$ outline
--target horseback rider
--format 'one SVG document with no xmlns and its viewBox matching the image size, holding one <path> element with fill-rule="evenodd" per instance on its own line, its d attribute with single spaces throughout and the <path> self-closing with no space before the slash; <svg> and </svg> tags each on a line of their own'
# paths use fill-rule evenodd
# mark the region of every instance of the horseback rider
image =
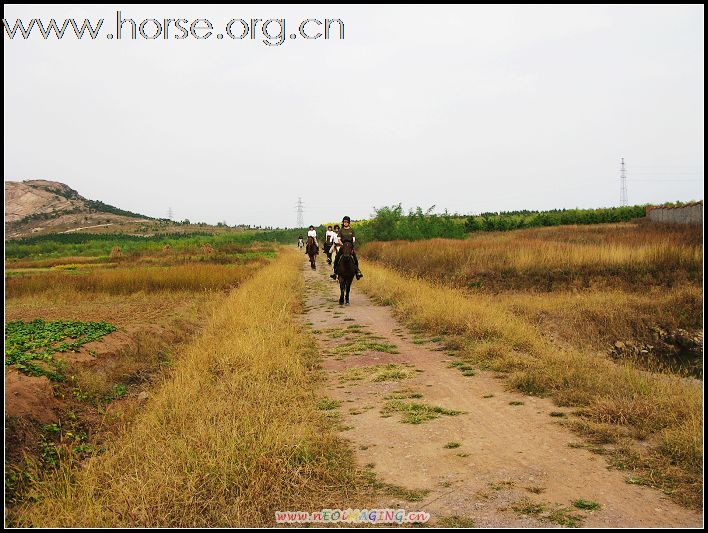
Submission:
<svg viewBox="0 0 708 533">
<path fill-rule="evenodd" d="M 314 240 L 316 247 L 318 254 L 319 252 L 319 244 L 317 238 L 317 234 L 315 229 L 314 226 L 310 225 L 308 229 L 308 237 L 312 237 Z M 307 254 L 307 250 L 305 253 Z"/>
<path fill-rule="evenodd" d="M 304 245 L 304 240 L 301 234 L 298 238 L 298 248 L 302 248 Z"/>
<path fill-rule="evenodd" d="M 327 229 L 325 237 L 326 238 L 325 243 L 325 251 L 328 251 L 332 245 L 335 238 L 336 238 L 336 234 L 333 230 L 331 225 L 327 227 Z"/>
<path fill-rule="evenodd" d="M 327 229 L 325 237 L 324 250 L 327 256 L 327 260 L 328 264 L 332 264 L 331 253 L 333 244 L 336 237 L 336 233 L 332 229 L 331 224 Z"/>
<path fill-rule="evenodd" d="M 354 250 L 355 235 L 353 230 L 350 225 L 350 216 L 344 216 L 342 222 L 342 228 L 338 230 L 337 240 L 341 246 L 346 242 L 350 242 L 352 245 L 352 256 L 356 273 L 357 280 L 361 279 L 363 276 L 359 268 L 358 259 Z M 340 247 L 335 258 L 334 267 L 334 272 L 330 277 L 333 279 L 337 279 L 337 270 L 342 253 L 342 248 Z"/>
<path fill-rule="evenodd" d="M 333 229 L 332 244 L 335 250 L 335 252 L 339 250 L 340 246 L 341 246 L 338 239 L 339 229 L 340 231 L 340 226 L 335 224 Z"/>
</svg>

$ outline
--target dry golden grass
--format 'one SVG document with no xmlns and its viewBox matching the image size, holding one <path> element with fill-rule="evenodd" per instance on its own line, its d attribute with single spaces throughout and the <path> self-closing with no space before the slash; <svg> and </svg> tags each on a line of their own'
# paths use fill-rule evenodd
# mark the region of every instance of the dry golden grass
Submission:
<svg viewBox="0 0 708 533">
<path fill-rule="evenodd" d="M 45 268 L 49 268 L 57 266 L 69 264 L 80 265 L 85 265 L 105 263 L 109 260 L 109 256 L 70 256 L 68 257 L 46 259 L 32 259 L 30 258 L 6 260 L 5 265 L 7 269 Z"/>
<path fill-rule="evenodd" d="M 646 372 L 628 364 L 619 364 L 604 356 L 585 350 L 560 347 L 547 342 L 533 325 L 508 310 L 493 297 L 486 295 L 466 295 L 457 290 L 418 279 L 412 279 L 380 266 L 367 264 L 365 278 L 362 283 L 364 290 L 378 301 L 393 306 L 395 312 L 413 325 L 435 334 L 443 333 L 451 335 L 465 358 L 488 368 L 509 373 L 508 381 L 511 386 L 526 393 L 551 396 L 559 405 L 580 407 L 585 417 L 591 422 L 609 424 L 624 428 L 637 437 L 655 440 L 661 443 L 653 449 L 661 459 L 660 464 L 667 468 L 674 463 L 692 480 L 700 479 L 702 460 L 702 395 L 700 383 L 671 375 Z M 700 495 L 679 490 L 680 499 L 690 505 L 699 506 Z"/>
<path fill-rule="evenodd" d="M 45 320 L 107 321 L 120 328 L 134 328 L 143 325 L 166 324 L 182 318 L 190 320 L 198 318 L 205 307 L 219 304 L 226 294 L 222 292 L 168 291 L 162 292 L 141 292 L 125 295 L 117 294 L 64 291 L 59 293 L 42 293 L 14 298 L 7 300 L 5 310 L 6 321 L 22 320 L 29 321 L 39 318 Z"/>
<path fill-rule="evenodd" d="M 102 446 L 105 436 L 129 420 L 141 405 L 136 399 L 137 392 L 160 380 L 170 368 L 183 343 L 190 342 L 218 306 L 228 297 L 224 291 L 173 291 L 152 293 L 141 292 L 128 295 L 94 294 L 86 292 L 67 292 L 57 296 L 45 293 L 14 298 L 6 302 L 6 320 L 50 320 L 106 321 L 120 328 L 117 332 L 83 348 L 81 354 L 64 353 L 56 355 L 67 381 L 53 383 L 63 438 L 58 435 L 52 437 L 64 454 L 76 455 L 73 435 L 86 434 L 89 438 L 81 444 L 89 449 Z M 42 441 L 41 425 L 33 421 L 30 413 L 6 426 L 6 470 L 14 481 L 6 487 L 9 512 L 24 498 L 31 481 L 25 474 L 42 468 L 43 448 L 36 444 Z M 16 399 L 22 402 L 22 395 L 18 398 L 8 398 L 8 410 Z"/>
<path fill-rule="evenodd" d="M 204 263 L 197 263 L 174 266 L 104 269 L 75 274 L 70 272 L 44 272 L 28 276 L 14 276 L 6 279 L 6 298 L 15 298 L 19 296 L 48 292 L 55 294 L 70 291 L 117 294 L 129 294 L 142 291 L 148 292 L 161 291 L 183 291 L 218 290 L 232 288 L 253 275 L 268 260 L 259 260 L 243 264 L 233 265 L 223 265 Z"/>
<path fill-rule="evenodd" d="M 511 313 L 521 317 L 541 330 L 559 339 L 567 341 L 577 348 L 590 348 L 606 351 L 616 340 L 625 341 L 629 340 L 651 344 L 655 343 L 655 330 L 657 326 L 667 330 L 679 328 L 698 330 L 702 329 L 702 288 L 694 285 L 686 285 L 681 287 L 633 293 L 619 290 L 540 293 L 519 292 L 495 295 L 495 301 Z"/>
<path fill-rule="evenodd" d="M 322 413 L 317 411 L 317 356 L 313 340 L 303 334 L 293 315 L 300 308 L 304 287 L 298 253 L 286 253 L 230 294 L 203 332 L 180 356 L 169 379 L 157 388 L 144 409 L 127 429 L 109 444 L 106 452 L 90 460 L 78 470 L 66 464 L 59 472 L 35 484 L 32 499 L 12 517 L 16 524 L 39 526 L 256 526 L 273 524 L 273 510 L 287 508 L 325 507 L 355 489 L 353 461 L 347 448 L 326 428 Z"/>
<path fill-rule="evenodd" d="M 362 255 L 408 273 L 435 280 L 443 279 L 451 285 L 495 292 L 518 289 L 541 291 L 549 291 L 561 288 L 615 287 L 644 289 L 651 285 L 672 286 L 681 282 L 701 283 L 702 275 L 702 261 L 701 228 L 687 227 L 682 228 L 627 223 L 598 226 L 571 226 L 520 230 L 511 232 L 476 234 L 465 240 L 439 239 L 411 242 L 378 242 L 367 244 L 362 250 Z"/>
</svg>

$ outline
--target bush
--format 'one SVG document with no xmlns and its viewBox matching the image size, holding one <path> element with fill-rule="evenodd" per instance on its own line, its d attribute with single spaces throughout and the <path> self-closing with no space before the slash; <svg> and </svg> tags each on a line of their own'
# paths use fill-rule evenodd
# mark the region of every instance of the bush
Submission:
<svg viewBox="0 0 708 533">
<path fill-rule="evenodd" d="M 468 217 L 465 227 L 468 232 L 485 231 L 507 231 L 524 228 L 548 226 L 571 225 L 581 225 L 623 222 L 645 216 L 645 206 L 627 206 L 621 207 L 590 209 L 561 209 L 546 211 L 516 211 L 492 213 L 484 213 Z"/>
<path fill-rule="evenodd" d="M 409 210 L 408 214 L 404 214 L 402 206 L 398 205 L 376 209 L 373 218 L 356 224 L 357 242 L 387 241 L 396 240 L 421 240 L 439 237 L 452 238 L 463 238 L 465 234 L 465 227 L 446 211 L 442 214 L 433 214 L 434 205 L 425 211 L 420 207 Z"/>
</svg>

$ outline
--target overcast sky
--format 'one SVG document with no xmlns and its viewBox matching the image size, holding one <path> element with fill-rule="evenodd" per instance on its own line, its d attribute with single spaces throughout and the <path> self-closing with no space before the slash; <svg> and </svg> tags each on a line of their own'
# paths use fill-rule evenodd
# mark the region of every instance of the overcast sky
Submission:
<svg viewBox="0 0 708 533">
<path fill-rule="evenodd" d="M 432 205 L 462 213 L 504 210 L 611 206 L 619 204 L 619 160 L 626 158 L 630 204 L 703 198 L 703 28 L 703 6 L 635 7 L 494 7 L 188 6 L 4 6 L 5 20 L 40 18 L 105 18 L 102 35 L 95 40 L 77 40 L 71 32 L 61 40 L 33 37 L 4 41 L 4 172 L 6 180 L 43 178 L 65 182 L 86 197 L 156 217 L 165 217 L 170 206 L 179 220 L 295 226 L 297 198 L 303 197 L 306 224 L 370 216 L 373 208 L 402 202 L 405 208 Z M 344 22 L 344 39 L 288 39 L 280 46 L 265 46 L 258 31 L 255 39 L 108 39 L 118 10 L 138 24 L 144 19 L 209 19 L 218 33 L 230 19 L 286 18 L 286 34 L 296 33 L 302 20 L 338 18 Z M 317 27 L 311 22 L 306 31 L 315 35 Z"/>
</svg>

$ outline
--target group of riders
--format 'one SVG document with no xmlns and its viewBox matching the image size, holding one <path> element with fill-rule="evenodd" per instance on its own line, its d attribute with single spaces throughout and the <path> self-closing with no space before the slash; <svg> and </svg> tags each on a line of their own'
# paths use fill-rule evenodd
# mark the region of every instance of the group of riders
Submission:
<svg viewBox="0 0 708 533">
<path fill-rule="evenodd" d="M 351 255 L 352 257 L 357 279 L 364 277 L 359 268 L 358 259 L 353 248 L 355 241 L 355 234 L 351 224 L 350 217 L 344 216 L 342 222 L 342 226 L 336 225 L 328 227 L 325 235 L 324 250 L 328 257 L 328 263 L 331 264 L 331 253 L 335 254 L 333 273 L 330 277 L 337 280 L 337 272 L 344 244 L 348 242 L 351 243 L 352 249 Z M 314 226 L 309 226 L 307 236 L 313 238 L 318 253 L 319 251 L 319 243 Z M 298 248 L 304 247 L 304 240 L 301 235 L 298 239 Z"/>
</svg>

